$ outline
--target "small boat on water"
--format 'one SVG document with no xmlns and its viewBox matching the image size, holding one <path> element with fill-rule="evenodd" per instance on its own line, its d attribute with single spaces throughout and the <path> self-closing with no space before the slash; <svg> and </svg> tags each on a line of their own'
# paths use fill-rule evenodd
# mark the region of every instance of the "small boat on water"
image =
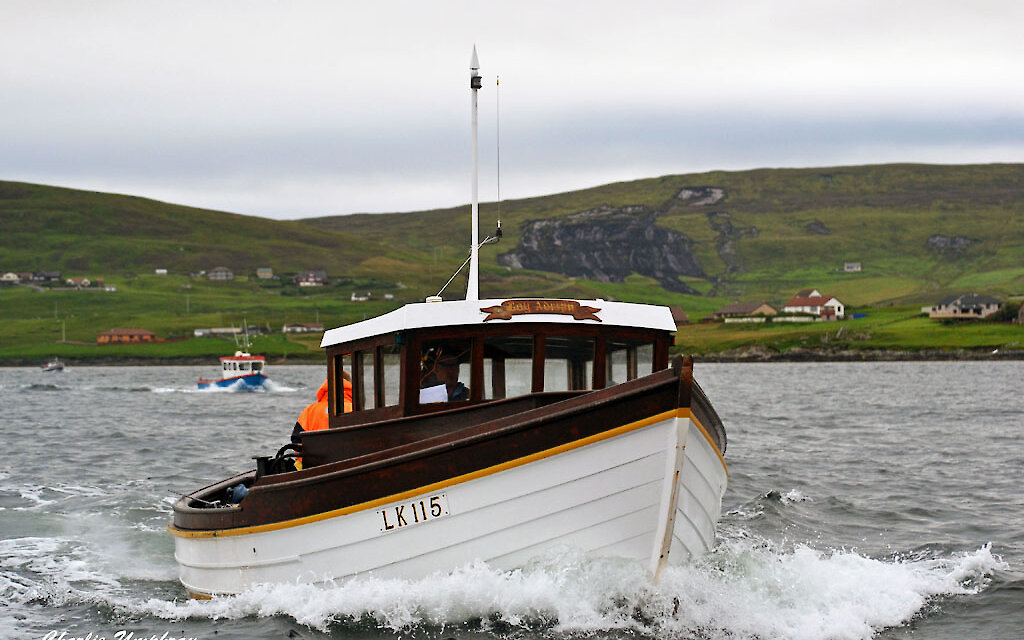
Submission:
<svg viewBox="0 0 1024 640">
<path fill-rule="evenodd" d="M 199 379 L 197 385 L 200 390 L 213 387 L 220 388 L 236 388 L 246 390 L 256 390 L 263 386 L 269 378 L 264 374 L 265 364 L 265 356 L 253 355 L 245 351 L 236 351 L 234 355 L 221 357 L 220 360 L 222 372 L 221 379 Z"/>
<path fill-rule="evenodd" d="M 320 345 L 325 348 L 329 429 L 304 432 L 273 455 L 257 457 L 256 468 L 185 495 L 175 502 L 170 526 L 181 582 L 193 598 L 239 593 L 255 583 L 319 583 L 367 573 L 382 577 L 414 578 L 481 560 L 496 568 L 516 568 L 536 556 L 569 547 L 598 555 L 631 558 L 645 563 L 654 577 L 669 563 L 682 563 L 711 549 L 727 483 L 726 434 L 722 422 L 694 377 L 692 359 L 669 355 L 676 327 L 669 308 L 594 299 L 480 299 L 478 295 L 478 249 L 493 238 L 479 242 L 475 180 L 468 285 L 465 300 L 443 301 L 439 294 L 378 317 L 327 331 Z M 475 123 L 476 89 L 480 87 L 475 48 L 471 74 Z"/>
<path fill-rule="evenodd" d="M 45 364 L 40 367 L 43 372 L 63 371 L 65 369 L 65 365 L 60 358 L 54 358 Z"/>
</svg>

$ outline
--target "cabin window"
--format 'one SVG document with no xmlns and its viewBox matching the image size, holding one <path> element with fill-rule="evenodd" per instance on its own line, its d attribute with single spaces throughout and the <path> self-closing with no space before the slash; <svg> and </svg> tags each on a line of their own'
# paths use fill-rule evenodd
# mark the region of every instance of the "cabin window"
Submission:
<svg viewBox="0 0 1024 640">
<path fill-rule="evenodd" d="M 471 343 L 468 339 L 456 340 L 424 342 L 421 351 L 419 384 L 420 388 L 419 403 L 424 404 L 441 402 L 469 400 L 470 392 L 468 385 L 470 378 Z"/>
<path fill-rule="evenodd" d="M 531 334 L 521 336 L 487 337 L 484 342 L 484 382 L 483 395 L 484 399 L 498 399 L 529 394 L 532 389 L 532 381 L 534 338 Z"/>
<path fill-rule="evenodd" d="M 654 344 L 649 342 L 609 340 L 607 344 L 606 361 L 606 386 L 611 386 L 653 373 L 653 364 Z"/>
<path fill-rule="evenodd" d="M 252 364 L 252 369 L 254 372 L 258 372 L 262 370 L 264 362 L 260 361 L 254 361 Z"/>
<path fill-rule="evenodd" d="M 381 408 L 398 405 L 401 373 L 401 346 L 393 344 L 377 346 L 341 355 L 334 356 L 335 389 L 343 390 L 343 375 L 349 376 L 352 392 L 352 410 L 357 411 Z M 340 403 L 334 410 L 334 416 L 344 412 Z"/>
<path fill-rule="evenodd" d="M 239 363 L 239 370 L 244 372 L 249 370 L 249 363 L 243 362 L 244 363 Z"/>
<path fill-rule="evenodd" d="M 398 344 L 380 346 L 378 353 L 381 360 L 380 373 L 383 379 L 379 385 L 382 393 L 381 406 L 393 406 L 399 404 L 399 399 L 401 375 L 401 348 Z"/>
<path fill-rule="evenodd" d="M 590 338 L 558 337 L 545 338 L 544 391 L 588 390 L 592 389 L 594 350 L 595 339 Z"/>
<path fill-rule="evenodd" d="M 353 389 L 353 407 L 356 411 L 375 408 L 375 402 L 374 351 L 355 351 L 353 355 L 353 365 L 358 371 L 358 375 L 353 375 L 352 381 Z"/>
<path fill-rule="evenodd" d="M 377 384 L 376 375 L 376 354 L 375 350 L 368 350 L 363 352 L 358 352 L 356 357 L 360 364 L 360 370 L 361 374 L 359 383 L 360 395 L 360 401 L 357 405 L 362 409 L 367 409 L 380 408 L 384 404 L 378 404 Z"/>
</svg>

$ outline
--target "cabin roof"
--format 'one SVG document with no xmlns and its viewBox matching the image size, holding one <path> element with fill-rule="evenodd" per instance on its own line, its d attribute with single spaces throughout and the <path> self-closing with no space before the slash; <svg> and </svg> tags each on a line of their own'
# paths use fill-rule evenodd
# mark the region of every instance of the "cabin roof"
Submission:
<svg viewBox="0 0 1024 640">
<path fill-rule="evenodd" d="M 454 326 L 480 325 L 486 322 L 501 325 L 511 323 L 586 324 L 604 326 L 616 326 L 655 329 L 673 332 L 677 329 L 668 307 L 599 300 L 499 299 L 472 301 L 429 302 L 408 304 L 394 311 L 375 318 L 325 331 L 320 348 L 404 330 Z M 518 303 L 574 303 L 584 310 L 580 315 L 587 315 L 586 307 L 593 309 L 592 314 L 601 320 L 578 319 L 572 314 L 534 312 L 518 314 L 514 311 L 508 318 L 496 318 L 491 308 L 512 308 Z"/>
</svg>

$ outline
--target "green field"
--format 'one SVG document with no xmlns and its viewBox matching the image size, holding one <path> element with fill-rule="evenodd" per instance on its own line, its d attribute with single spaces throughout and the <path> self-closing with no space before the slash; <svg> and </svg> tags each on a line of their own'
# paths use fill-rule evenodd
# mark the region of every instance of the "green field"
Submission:
<svg viewBox="0 0 1024 640">
<path fill-rule="evenodd" d="M 253 336 L 252 352 L 266 355 L 273 361 L 323 361 L 318 335 L 282 335 L 281 325 L 294 322 L 320 322 L 329 328 L 373 317 L 412 300 L 350 302 L 348 290 L 329 286 L 311 293 L 288 284 L 247 282 L 215 283 L 186 277 L 149 275 L 113 279 L 117 292 L 41 290 L 20 286 L 0 288 L 0 365 L 34 365 L 56 355 L 73 362 L 212 362 L 236 349 L 234 341 L 224 338 L 192 337 L 195 328 L 257 326 L 270 328 L 270 334 Z M 829 323 L 756 325 L 694 322 L 678 328 L 675 351 L 707 357 L 729 357 L 756 344 L 767 356 L 782 357 L 803 351 L 902 351 L 906 357 L 936 352 L 966 350 L 982 353 L 996 349 L 1024 353 L 1024 325 L 992 322 L 945 323 L 921 317 L 919 307 L 902 305 L 852 308 L 847 311 L 866 313 L 866 317 Z M 644 296 L 648 283 L 630 281 L 623 283 L 567 282 L 560 295 L 642 300 L 649 303 L 681 305 L 695 320 L 705 316 L 719 304 L 704 297 L 668 294 Z M 146 328 L 166 342 L 132 345 L 96 345 L 96 335 L 113 328 Z"/>
<path fill-rule="evenodd" d="M 24 286 L 0 287 L 0 362 L 29 361 L 55 355 L 68 358 L 93 360 L 186 358 L 193 359 L 220 356 L 235 349 L 234 340 L 213 337 L 193 338 L 194 328 L 255 326 L 268 327 L 272 333 L 252 337 L 254 351 L 278 358 L 320 359 L 319 336 L 285 336 L 280 332 L 284 323 L 321 322 L 328 327 L 349 323 L 389 311 L 397 305 L 380 301 L 350 303 L 348 288 L 343 296 L 337 287 L 326 287 L 313 293 L 290 284 L 247 282 L 215 283 L 183 276 L 143 276 L 106 279 L 117 291 L 87 290 L 43 290 Z M 135 345 L 96 345 L 96 335 L 113 328 L 145 328 L 167 342 Z"/>
<path fill-rule="evenodd" d="M 860 354 L 877 356 L 877 351 L 898 352 L 899 357 L 942 357 L 943 353 L 952 355 L 961 352 L 971 355 L 985 355 L 996 349 L 1024 356 L 1024 326 L 1007 323 L 981 322 L 945 323 L 922 316 L 918 307 L 869 307 L 861 310 L 865 317 L 837 322 L 820 322 L 805 324 L 768 324 L 760 325 L 709 323 L 681 327 L 676 339 L 676 349 L 682 352 L 716 356 L 735 350 L 748 349 L 756 344 L 767 356 L 786 357 L 801 352 L 814 351 L 822 354 L 855 358 Z"/>
<path fill-rule="evenodd" d="M 679 330 L 677 349 L 710 356 L 753 347 L 774 355 L 804 351 L 1012 351 L 1021 340 L 1021 326 L 988 322 L 949 325 L 920 318 L 919 309 L 954 293 L 982 293 L 1008 300 L 1024 297 L 1024 164 L 952 166 L 904 165 L 759 170 L 666 176 L 500 203 L 503 242 L 481 249 L 481 297 L 579 297 L 681 306 L 695 323 Z M 235 346 L 218 338 L 190 338 L 195 328 L 242 326 L 245 322 L 270 328 L 273 334 L 255 337 L 254 349 L 275 358 L 321 359 L 316 337 L 284 338 L 280 325 L 289 322 L 320 322 L 329 328 L 368 318 L 436 293 L 465 258 L 468 244 L 469 206 L 409 213 L 337 216 L 286 222 L 170 204 L 142 198 L 0 181 L 0 273 L 57 270 L 65 277 L 101 278 L 117 291 L 62 291 L 20 286 L 0 286 L 0 364 L 32 363 L 54 355 L 97 362 L 130 359 L 203 359 L 221 355 Z M 679 277 L 696 295 L 674 294 L 655 278 L 635 273 L 616 282 L 500 266 L 497 255 L 520 246 L 522 228 L 531 221 L 549 220 L 600 207 L 624 208 L 635 204 L 657 213 L 654 224 L 685 235 L 703 275 Z M 865 318 L 834 324 L 752 326 L 696 323 L 732 301 L 766 302 L 779 309 L 796 291 L 810 286 L 841 300 L 849 312 L 867 313 Z M 95 335 L 113 328 L 145 328 L 167 341 L 159 344 L 97 347 Z M 304 269 L 325 269 L 331 285 L 306 289 L 291 284 L 290 275 Z M 720 189 L 724 197 L 711 207 L 679 198 L 680 190 L 697 187 Z M 217 284 L 197 275 L 220 265 L 234 270 L 236 281 Z M 500 209 L 496 203 L 481 203 L 481 229 L 492 229 Z M 459 297 L 466 286 L 462 275 L 444 292 L 447 298 Z M 264 281 L 254 277 L 258 267 L 271 267 L 280 279 Z M 861 272 L 843 272 L 844 262 L 861 262 Z M 368 302 L 350 302 L 353 293 L 372 295 Z M 723 224 L 736 234 L 723 236 Z"/>
</svg>

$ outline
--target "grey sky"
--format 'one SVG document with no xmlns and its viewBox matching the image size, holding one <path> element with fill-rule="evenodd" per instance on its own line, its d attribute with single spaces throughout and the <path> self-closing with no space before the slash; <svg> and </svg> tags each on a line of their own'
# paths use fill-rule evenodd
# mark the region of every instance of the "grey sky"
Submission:
<svg viewBox="0 0 1024 640">
<path fill-rule="evenodd" d="M 278 218 L 445 207 L 469 202 L 470 172 L 468 66 L 472 45 L 477 44 L 485 82 L 480 94 L 481 200 L 496 198 L 496 125 L 500 111 L 501 197 L 518 198 L 671 173 L 764 167 L 846 165 L 897 161 L 953 163 L 1024 162 L 1023 1 L 847 0 L 489 2 L 167 1 L 106 1 L 1 0 L 0 19 L 0 178 L 139 195 L 182 204 Z"/>
</svg>

